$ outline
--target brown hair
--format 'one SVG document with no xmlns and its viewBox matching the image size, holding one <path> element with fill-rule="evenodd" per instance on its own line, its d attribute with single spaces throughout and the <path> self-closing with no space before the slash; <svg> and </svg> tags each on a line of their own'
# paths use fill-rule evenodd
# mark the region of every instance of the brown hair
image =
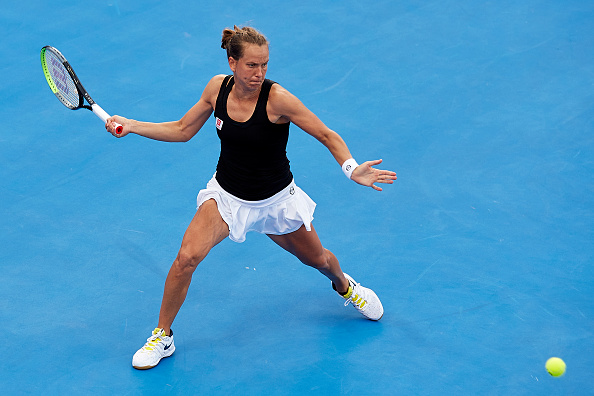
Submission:
<svg viewBox="0 0 594 396">
<path fill-rule="evenodd" d="M 255 44 L 260 46 L 269 44 L 265 36 L 255 29 L 251 27 L 246 27 L 238 28 L 235 24 L 233 29 L 225 28 L 222 33 L 222 41 L 221 48 L 226 49 L 228 58 L 232 57 L 238 61 L 243 55 L 243 47 L 245 43 L 251 44 Z"/>
</svg>

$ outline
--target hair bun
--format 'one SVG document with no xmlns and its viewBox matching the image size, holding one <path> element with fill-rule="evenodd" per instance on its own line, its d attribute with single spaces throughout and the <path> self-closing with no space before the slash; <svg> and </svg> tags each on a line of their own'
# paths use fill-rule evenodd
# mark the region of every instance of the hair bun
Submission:
<svg viewBox="0 0 594 396">
<path fill-rule="evenodd" d="M 236 33 L 238 29 L 236 25 L 234 25 L 234 29 L 226 28 L 224 29 L 222 33 L 222 37 L 221 48 L 223 49 L 227 49 L 227 47 L 232 38 Z"/>
<path fill-rule="evenodd" d="M 240 59 L 243 54 L 243 48 L 244 44 L 268 45 L 268 42 L 265 36 L 255 29 L 251 27 L 246 27 L 238 28 L 235 24 L 233 28 L 225 28 L 222 33 L 221 47 L 227 51 L 227 56 L 236 59 Z"/>
</svg>

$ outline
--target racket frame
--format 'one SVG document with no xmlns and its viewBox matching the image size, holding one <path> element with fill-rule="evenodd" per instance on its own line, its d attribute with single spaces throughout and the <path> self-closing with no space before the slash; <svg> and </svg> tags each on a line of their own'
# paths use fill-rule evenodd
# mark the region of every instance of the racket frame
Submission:
<svg viewBox="0 0 594 396">
<path fill-rule="evenodd" d="M 42 48 L 40 56 L 45 77 L 52 91 L 63 105 L 72 110 L 76 110 L 83 108 L 90 110 L 96 115 L 105 123 L 110 116 L 110 115 L 101 108 L 91 97 L 80 81 L 80 80 L 67 60 L 57 48 L 47 45 Z M 48 66 L 45 53 L 47 51 L 52 52 L 62 64 L 71 78 L 77 90 L 79 101 L 77 105 L 73 106 L 62 94 L 51 77 Z M 116 130 L 119 135 L 122 132 L 123 128 L 120 124 L 116 123 Z M 87 106 L 85 103 L 85 99 L 88 104 Z"/>
</svg>

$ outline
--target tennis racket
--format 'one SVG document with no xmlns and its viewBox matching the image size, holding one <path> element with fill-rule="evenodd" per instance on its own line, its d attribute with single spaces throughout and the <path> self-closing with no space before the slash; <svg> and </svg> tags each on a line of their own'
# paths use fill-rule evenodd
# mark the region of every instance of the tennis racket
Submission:
<svg viewBox="0 0 594 396">
<path fill-rule="evenodd" d="M 41 61 L 44 74 L 49 85 L 52 91 L 61 102 L 68 108 L 74 110 L 82 108 L 90 110 L 96 115 L 105 123 L 110 116 L 94 101 L 83 86 L 72 68 L 66 59 L 56 48 L 49 46 L 44 46 L 41 51 Z M 116 123 L 116 133 L 121 134 L 123 129 L 122 125 Z M 88 104 L 85 104 L 85 99 Z"/>
</svg>

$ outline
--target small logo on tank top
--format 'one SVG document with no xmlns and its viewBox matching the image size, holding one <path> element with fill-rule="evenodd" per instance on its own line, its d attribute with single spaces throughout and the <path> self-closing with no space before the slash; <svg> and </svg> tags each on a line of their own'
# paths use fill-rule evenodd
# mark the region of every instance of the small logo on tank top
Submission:
<svg viewBox="0 0 594 396">
<path fill-rule="evenodd" d="M 223 122 L 220 118 L 216 117 L 215 116 L 216 120 L 216 127 L 218 130 L 222 130 Z"/>
<path fill-rule="evenodd" d="M 294 195 L 295 194 L 295 190 L 293 186 L 291 186 L 290 191 L 289 191 L 291 195 Z"/>
</svg>

